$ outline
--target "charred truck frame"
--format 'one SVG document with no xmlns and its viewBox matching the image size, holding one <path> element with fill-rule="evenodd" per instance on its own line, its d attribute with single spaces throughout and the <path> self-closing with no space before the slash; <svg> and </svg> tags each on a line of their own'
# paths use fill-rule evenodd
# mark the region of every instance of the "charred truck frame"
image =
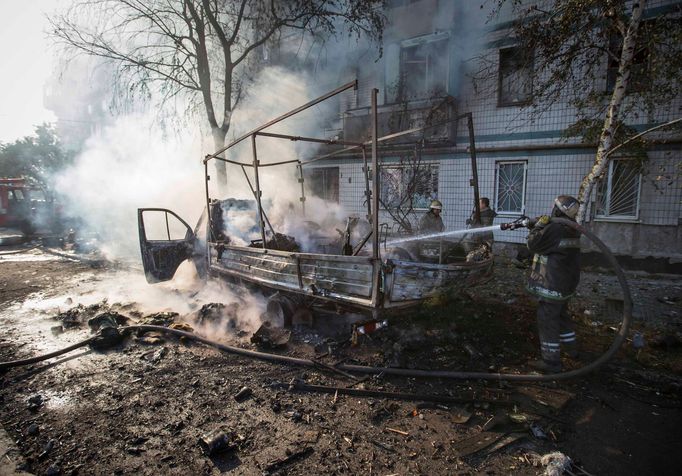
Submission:
<svg viewBox="0 0 682 476">
<path fill-rule="evenodd" d="M 203 160 L 205 173 L 206 209 L 195 230 L 170 210 L 146 208 L 137 210 L 143 264 L 148 282 L 153 283 L 171 279 L 182 260 L 192 259 L 200 273 L 218 276 L 241 285 L 254 286 L 273 294 L 269 303 L 279 306 L 286 322 L 296 308 L 328 304 L 354 312 L 368 313 L 377 318 L 382 312 L 418 306 L 424 300 L 444 292 L 455 293 L 486 280 L 491 276 L 493 260 L 491 253 L 478 261 L 467 261 L 463 255 L 458 259 L 443 259 L 443 241 L 435 243 L 439 250 L 437 259 L 426 261 L 417 260 L 412 253 L 388 253 L 382 257 L 379 214 L 380 147 L 398 138 L 421 132 L 444 123 L 414 128 L 377 138 L 377 88 L 371 92 L 371 141 L 355 142 L 269 133 L 265 129 L 349 89 L 357 89 L 357 81 L 353 81 L 272 120 L 245 134 Z M 303 167 L 348 152 L 361 153 L 367 200 L 367 218 L 372 228 L 356 243 L 335 254 L 323 254 L 275 250 L 278 237 L 263 207 L 259 172 L 260 168 L 296 164 L 301 185 L 301 203 L 305 215 L 305 192 L 303 182 Z M 208 164 L 215 159 L 240 168 L 255 199 L 257 222 L 260 234 L 260 248 L 233 245 L 222 240 L 216 230 L 211 208 L 217 201 L 210 198 Z M 262 164 L 258 157 L 257 140 L 259 136 L 285 140 L 345 146 L 339 150 L 305 160 L 294 159 Z M 165 212 L 168 229 L 168 213 L 174 216 L 187 228 L 183 239 L 172 239 L 168 230 L 168 240 L 149 240 L 146 235 L 144 217 L 147 212 Z M 472 116 L 468 113 L 449 119 L 447 123 L 467 118 L 472 169 L 472 179 L 468 185 L 473 186 L 475 213 L 478 214 L 478 188 L 476 158 Z M 251 163 L 229 160 L 219 155 L 250 137 L 253 157 Z M 207 228 L 206 244 L 197 239 L 203 226 Z M 254 180 L 253 184 L 245 170 L 252 167 Z M 371 168 L 368 163 L 367 150 L 371 149 Z M 371 255 L 366 245 L 371 238 Z M 271 242 L 265 238 L 269 231 Z"/>
</svg>

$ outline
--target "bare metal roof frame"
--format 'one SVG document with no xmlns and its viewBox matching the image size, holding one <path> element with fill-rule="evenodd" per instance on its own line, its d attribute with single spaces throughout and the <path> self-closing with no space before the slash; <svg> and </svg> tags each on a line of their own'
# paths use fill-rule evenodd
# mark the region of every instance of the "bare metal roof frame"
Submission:
<svg viewBox="0 0 682 476">
<path fill-rule="evenodd" d="M 213 154 L 208 155 L 204 158 L 206 195 L 209 229 L 213 230 L 210 209 L 208 162 L 213 159 L 240 166 L 246 178 L 257 204 L 262 247 L 266 249 L 265 230 L 266 222 L 276 242 L 276 234 L 262 207 L 260 184 L 258 171 L 259 167 L 268 167 L 292 163 L 297 163 L 300 175 L 299 182 L 303 183 L 303 166 L 315 162 L 353 151 L 361 150 L 364 163 L 364 167 L 368 208 L 368 218 L 372 222 L 373 247 L 372 257 L 374 261 L 379 258 L 378 225 L 379 192 L 378 187 L 378 146 L 380 142 L 386 142 L 401 137 L 423 131 L 456 121 L 467 117 L 468 123 L 473 176 L 472 183 L 474 187 L 476 220 L 480 215 L 478 200 L 478 186 L 472 113 L 466 113 L 436 124 L 421 126 L 378 138 L 377 88 L 372 90 L 371 118 L 372 140 L 360 142 L 332 140 L 265 132 L 263 130 L 315 105 L 351 88 L 357 89 L 357 79 L 276 118 L 241 136 Z M 350 146 L 306 161 L 295 159 L 261 165 L 257 155 L 256 140 L 258 135 L 265 137 L 327 144 L 331 145 L 336 144 Z M 242 163 L 218 156 L 251 136 L 253 156 L 252 164 Z M 371 144 L 372 158 L 372 177 L 371 192 L 369 186 L 366 148 Z M 255 189 L 251 183 L 244 167 L 254 168 Z M 301 201 L 305 210 L 304 188 L 301 184 L 302 194 Z"/>
</svg>

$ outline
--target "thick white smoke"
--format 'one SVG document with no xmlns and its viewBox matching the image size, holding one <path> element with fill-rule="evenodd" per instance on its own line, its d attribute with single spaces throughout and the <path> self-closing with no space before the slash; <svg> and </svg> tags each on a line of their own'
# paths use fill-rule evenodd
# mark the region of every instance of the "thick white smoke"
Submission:
<svg viewBox="0 0 682 476">
<path fill-rule="evenodd" d="M 62 198 L 66 213 L 83 220 L 87 229 L 100 235 L 103 253 L 112 258 L 139 258 L 139 249 L 137 227 L 137 207 L 156 207 L 173 209 L 192 226 L 204 207 L 200 135 L 191 131 L 183 136 L 165 135 L 150 115 L 137 114 L 117 117 L 112 126 L 107 127 L 87 140 L 84 150 L 76 157 L 74 164 L 55 177 L 55 189 Z"/>
</svg>

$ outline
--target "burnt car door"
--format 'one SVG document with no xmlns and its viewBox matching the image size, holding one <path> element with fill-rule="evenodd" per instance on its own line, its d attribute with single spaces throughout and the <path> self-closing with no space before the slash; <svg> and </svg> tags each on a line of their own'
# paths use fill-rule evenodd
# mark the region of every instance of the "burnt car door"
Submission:
<svg viewBox="0 0 682 476">
<path fill-rule="evenodd" d="M 158 208 L 140 208 L 138 212 L 138 227 L 142 260 L 146 278 L 149 283 L 156 283 L 172 279 L 179 265 L 185 260 L 192 257 L 194 246 L 195 236 L 190 226 L 181 218 L 171 210 Z"/>
</svg>

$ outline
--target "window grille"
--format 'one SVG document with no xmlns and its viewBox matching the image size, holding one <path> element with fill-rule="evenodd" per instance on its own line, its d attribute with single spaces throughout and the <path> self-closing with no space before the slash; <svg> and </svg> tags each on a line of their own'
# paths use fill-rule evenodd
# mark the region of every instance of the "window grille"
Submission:
<svg viewBox="0 0 682 476">
<path fill-rule="evenodd" d="M 641 181 L 641 168 L 639 160 L 624 158 L 622 159 L 613 159 L 609 162 L 607 172 L 598 185 L 597 190 L 595 218 L 638 219 L 639 211 L 639 201 Z"/>
<path fill-rule="evenodd" d="M 523 214 L 525 211 L 525 198 L 527 163 L 526 161 L 506 161 L 506 162 L 496 162 L 495 202 L 495 208 L 498 214 Z"/>
</svg>

